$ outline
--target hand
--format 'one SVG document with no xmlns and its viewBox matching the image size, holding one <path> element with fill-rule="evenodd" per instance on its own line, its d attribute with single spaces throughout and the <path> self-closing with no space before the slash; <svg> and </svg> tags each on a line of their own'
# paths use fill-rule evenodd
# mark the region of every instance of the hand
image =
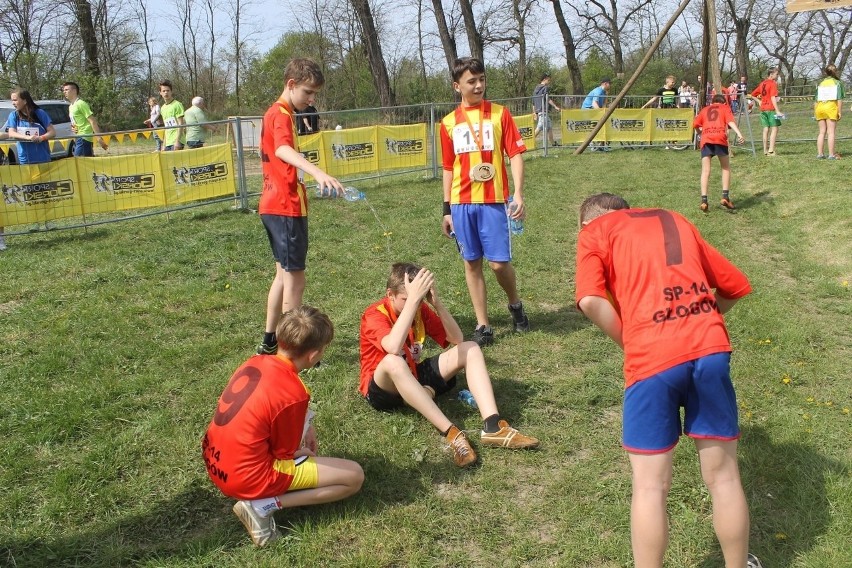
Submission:
<svg viewBox="0 0 852 568">
<path fill-rule="evenodd" d="M 744 144 L 744 137 L 740 135 L 740 136 L 737 137 L 737 145 L 741 145 Z"/>
<path fill-rule="evenodd" d="M 523 198 L 518 194 L 514 194 L 512 202 L 510 208 L 509 215 L 512 219 L 519 220 L 523 220 L 525 217 L 525 204 Z"/>
<path fill-rule="evenodd" d="M 77 125 L 72 123 L 71 125 L 71 129 L 74 134 L 76 134 L 78 131 Z"/>
<path fill-rule="evenodd" d="M 409 300 L 412 299 L 419 303 L 427 296 L 434 285 L 435 278 L 431 271 L 422 267 L 415 277 L 409 281 L 409 275 L 405 274 L 405 289 Z"/>
<path fill-rule="evenodd" d="M 340 181 L 333 177 L 323 172 L 319 177 L 315 177 L 318 188 L 329 188 L 329 195 L 335 197 L 343 197 L 344 193 L 344 187 Z"/>
<path fill-rule="evenodd" d="M 314 455 L 315 457 L 318 447 L 317 435 L 315 427 L 311 425 L 306 432 L 302 443 L 302 447 L 300 451 L 305 451 L 305 455 Z"/>
<path fill-rule="evenodd" d="M 442 219 L 442 231 L 444 235 L 448 238 L 454 238 L 452 216 L 450 215 L 445 215 Z"/>
<path fill-rule="evenodd" d="M 105 138 L 99 138 L 100 146 L 101 146 L 103 150 L 107 151 L 109 148 L 108 144 L 107 143 L 104 139 Z"/>
</svg>

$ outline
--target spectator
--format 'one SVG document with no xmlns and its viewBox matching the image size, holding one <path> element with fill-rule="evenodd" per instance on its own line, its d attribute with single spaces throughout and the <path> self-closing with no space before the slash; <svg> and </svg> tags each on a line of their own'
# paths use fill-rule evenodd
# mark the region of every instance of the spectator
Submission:
<svg viewBox="0 0 852 568">
<path fill-rule="evenodd" d="M 165 103 L 160 108 L 164 126 L 166 128 L 164 142 L 163 151 L 168 151 L 181 150 L 183 147 L 182 141 L 184 137 L 183 129 L 178 127 L 185 124 L 184 116 L 185 112 L 182 103 L 173 98 L 173 88 L 172 83 L 168 80 L 164 80 L 159 84 L 160 90 L 160 94 Z"/>
<path fill-rule="evenodd" d="M 197 96 L 192 99 L 192 106 L 184 112 L 184 119 L 186 126 L 186 144 L 189 149 L 199 148 L 203 147 L 209 132 L 214 132 L 214 126 L 207 123 L 208 119 L 204 110 L 205 105 L 204 98 Z"/>
<path fill-rule="evenodd" d="M 153 96 L 148 98 L 149 110 L 149 118 L 144 121 L 144 124 L 153 129 L 164 126 L 160 113 L 160 107 L 157 102 L 157 98 Z M 153 132 L 153 137 L 157 145 L 157 152 L 161 151 L 163 142 L 155 129 Z"/>
<path fill-rule="evenodd" d="M 611 79 L 605 76 L 601 81 L 598 87 L 589 92 L 581 105 L 581 109 L 597 109 L 604 108 L 607 94 L 611 86 Z M 609 147 L 604 143 L 600 143 L 592 146 L 590 151 L 609 151 Z"/>
<path fill-rule="evenodd" d="M 762 136 L 764 156 L 775 156 L 775 147 L 780 121 L 784 116 L 779 107 L 780 98 L 776 81 L 779 73 L 778 68 L 772 68 L 767 71 L 767 78 L 758 85 L 750 96 L 760 99 L 760 123 L 763 128 Z"/>
<path fill-rule="evenodd" d="M 686 80 L 683 80 L 681 85 L 678 89 L 679 107 L 682 108 L 689 108 L 691 105 L 691 90 Z"/>
<path fill-rule="evenodd" d="M 304 110 L 296 113 L 298 134 L 301 135 L 305 135 L 319 132 L 319 117 L 317 108 L 312 105 L 308 105 Z"/>
<path fill-rule="evenodd" d="M 664 86 L 659 89 L 654 97 L 653 97 L 640 108 L 647 108 L 657 104 L 659 108 L 676 108 L 677 104 L 677 98 L 678 92 L 675 88 L 675 83 L 676 79 L 672 74 L 666 77 Z"/>
<path fill-rule="evenodd" d="M 65 82 L 62 87 L 63 95 L 70 102 L 69 113 L 72 130 L 82 136 L 75 139 L 73 153 L 75 157 L 90 157 L 94 155 L 92 134 L 100 134 L 102 131 L 88 103 L 79 97 L 80 91 L 78 84 L 74 82 Z M 104 137 L 98 137 L 99 143 L 103 150 L 108 150 L 108 145 Z"/>
<path fill-rule="evenodd" d="M 543 129 L 551 146 L 555 146 L 559 145 L 554 139 L 552 126 L 547 107 L 550 106 L 559 112 L 561 109 L 549 96 L 549 85 L 551 81 L 551 75 L 548 73 L 544 73 L 539 83 L 535 88 L 532 96 L 533 108 L 533 118 L 536 123 L 534 134 L 534 139 Z"/>
</svg>

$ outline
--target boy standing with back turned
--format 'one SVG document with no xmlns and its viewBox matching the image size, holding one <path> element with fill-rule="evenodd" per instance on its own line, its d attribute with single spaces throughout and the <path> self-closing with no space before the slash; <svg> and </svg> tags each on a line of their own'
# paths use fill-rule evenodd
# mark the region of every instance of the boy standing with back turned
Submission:
<svg viewBox="0 0 852 568">
<path fill-rule="evenodd" d="M 729 127 L 735 131 L 738 137 L 736 143 L 741 144 L 745 141 L 737 125 L 731 110 L 724 95 L 714 95 L 712 104 L 703 109 L 694 120 L 693 127 L 701 133 L 701 151 L 702 163 L 701 186 L 701 200 L 700 207 L 701 211 L 707 212 L 709 208 L 708 201 L 708 190 L 712 157 L 717 156 L 721 165 L 722 197 L 720 202 L 722 206 L 730 210 L 735 208 L 733 203 L 730 199 L 729 192 L 731 175 L 728 136 L 727 131 Z"/>
<path fill-rule="evenodd" d="M 318 65 L 310 59 L 293 59 L 286 67 L 284 75 L 284 90 L 278 99 L 266 112 L 262 121 L 260 148 L 262 164 L 263 186 L 258 209 L 270 243 L 276 267 L 276 274 L 268 293 L 265 332 L 261 343 L 257 350 L 257 354 L 273 354 L 277 352 L 275 327 L 282 312 L 301 305 L 306 282 L 305 274 L 308 245 L 308 200 L 303 178 L 305 173 L 312 176 L 320 188 L 330 187 L 334 195 L 343 196 L 343 186 L 339 181 L 308 161 L 298 150 L 296 113 L 313 104 L 317 93 L 324 85 L 324 77 Z"/>
<path fill-rule="evenodd" d="M 504 152 L 509 158 L 514 189 L 511 207 L 508 212 L 512 219 L 521 220 L 526 216 L 523 195 L 524 167 L 522 154 L 526 149 L 517 127 L 508 109 L 484 99 L 486 81 L 484 65 L 477 59 L 467 57 L 455 60 L 453 70 L 453 87 L 462 98 L 460 106 L 442 120 L 440 131 L 443 160 L 443 211 L 442 230 L 447 237 L 456 239 L 464 262 L 466 281 L 477 321 L 472 339 L 483 346 L 493 343 L 493 331 L 489 323 L 487 308 L 487 296 L 482 262 L 483 256 L 488 260 L 498 282 L 506 294 L 515 332 L 529 331 L 529 322 L 517 289 L 516 276 L 512 263 L 510 232 L 507 217 L 507 202 L 510 198 L 508 178 L 504 162 Z"/>
<path fill-rule="evenodd" d="M 624 198 L 604 192 L 586 199 L 580 207 L 580 224 L 576 260 L 576 298 L 578 308 L 624 350 L 623 448 L 628 451 L 632 474 L 631 532 L 634 560 L 636 568 L 662 568 L 668 539 L 667 496 L 671 485 L 674 448 L 682 432 L 694 439 L 704 482 L 711 495 L 714 526 L 727 568 L 760 567 L 759 561 L 748 552 L 749 516 L 736 456 L 739 431 L 736 399 L 730 377 L 730 341 L 722 314 L 752 290 L 746 276 L 701 237 L 697 229 L 678 213 L 659 209 L 630 209 Z M 681 425 L 680 407 L 685 407 Z"/>
</svg>

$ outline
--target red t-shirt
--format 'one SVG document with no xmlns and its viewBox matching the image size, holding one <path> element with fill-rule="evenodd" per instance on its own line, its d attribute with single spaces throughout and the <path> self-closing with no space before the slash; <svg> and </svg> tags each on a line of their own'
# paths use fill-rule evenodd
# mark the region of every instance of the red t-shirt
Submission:
<svg viewBox="0 0 852 568">
<path fill-rule="evenodd" d="M 278 100 L 268 109 L 263 118 L 262 123 L 260 146 L 262 164 L 263 186 L 258 208 L 259 213 L 292 217 L 307 217 L 308 208 L 305 187 L 297 168 L 283 161 L 275 155 L 276 148 L 286 145 L 298 150 L 296 128 L 292 111 L 283 101 Z"/>
<path fill-rule="evenodd" d="M 360 329 L 360 358 L 361 368 L 359 390 L 366 397 L 369 384 L 377 367 L 387 354 L 381 344 L 382 339 L 390 333 L 398 315 L 394 311 L 389 298 L 386 297 L 368 307 L 362 315 Z M 416 315 L 402 351 L 399 355 L 407 357 L 410 353 L 409 366 L 416 365 L 420 360 L 424 343 L 427 337 L 432 338 L 441 348 L 446 348 L 449 344 L 443 324 L 438 315 L 423 301 Z M 416 368 L 412 371 L 416 375 Z"/>
<path fill-rule="evenodd" d="M 219 399 L 216 411 L 202 442 L 202 453 L 210 478 L 226 496 L 238 499 L 268 498 L 283 494 L 292 482 L 294 453 L 300 448 L 310 395 L 291 361 L 280 356 L 261 355 L 253 357 L 236 370 Z M 290 463 L 277 463 L 277 470 L 272 468 L 274 460 L 286 460 Z"/>
<path fill-rule="evenodd" d="M 729 144 L 727 131 L 729 123 L 735 120 L 731 110 L 727 104 L 718 103 L 714 103 L 703 108 L 699 114 L 695 117 L 692 127 L 696 129 L 701 128 L 701 139 L 700 146 L 703 148 L 708 143 L 726 146 Z"/>
<path fill-rule="evenodd" d="M 751 94 L 751 96 L 760 98 L 760 111 L 771 111 L 775 109 L 773 102 L 773 98 L 778 96 L 778 91 L 777 84 L 774 79 L 767 78 L 759 84 Z"/>
<path fill-rule="evenodd" d="M 509 195 L 509 185 L 503 152 L 510 158 L 527 150 L 509 110 L 489 101 L 483 101 L 478 107 L 460 107 L 443 118 L 440 129 L 443 169 L 454 173 L 450 199 L 451 204 L 490 204 L 507 202 Z M 489 163 L 494 166 L 495 176 L 486 182 L 471 181 L 470 169 L 482 163 Z M 483 132 L 478 137 L 483 149 L 481 152 L 471 131 L 471 125 L 474 132 Z"/>
<path fill-rule="evenodd" d="M 697 229 L 678 213 L 659 209 L 627 209 L 610 212 L 592 221 L 581 230 L 578 239 L 576 262 L 576 301 L 588 296 L 609 297 L 621 319 L 624 348 L 624 373 L 627 386 L 684 362 L 714 353 L 730 351 L 730 342 L 723 318 L 717 307 L 713 292 L 730 299 L 742 298 L 752 290 L 746 276 L 701 237 Z"/>
</svg>

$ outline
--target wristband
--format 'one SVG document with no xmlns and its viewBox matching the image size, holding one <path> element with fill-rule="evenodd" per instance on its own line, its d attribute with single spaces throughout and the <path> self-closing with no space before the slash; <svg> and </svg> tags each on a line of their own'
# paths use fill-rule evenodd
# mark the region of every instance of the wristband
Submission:
<svg viewBox="0 0 852 568">
<path fill-rule="evenodd" d="M 449 201 L 444 201 L 443 204 L 443 214 L 444 216 L 451 215 L 451 210 Z"/>
</svg>

